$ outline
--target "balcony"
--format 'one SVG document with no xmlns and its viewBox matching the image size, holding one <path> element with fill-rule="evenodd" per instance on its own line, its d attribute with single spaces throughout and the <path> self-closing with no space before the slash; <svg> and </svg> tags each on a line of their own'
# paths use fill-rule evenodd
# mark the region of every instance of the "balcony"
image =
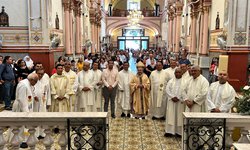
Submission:
<svg viewBox="0 0 250 150">
<path fill-rule="evenodd" d="M 182 148 L 183 150 L 204 149 L 210 149 L 227 150 L 231 149 L 233 145 L 236 147 L 240 147 L 249 146 L 250 140 L 249 141 L 250 120 L 250 116 L 244 116 L 234 113 L 188 113 L 183 113 L 184 118 L 183 127 Z M 233 131 L 235 128 L 240 129 L 241 136 L 238 140 L 232 138 Z"/>
<path fill-rule="evenodd" d="M 108 119 L 106 112 L 96 112 L 92 113 L 88 112 L 69 112 L 65 113 L 61 112 L 56 113 L 48 112 L 50 113 L 33 112 L 27 113 L 23 112 L 19 113 L 9 112 L 0 112 L 0 149 L 10 149 L 14 150 L 19 149 L 20 144 L 24 140 L 19 139 L 27 139 L 27 144 L 31 150 L 40 149 L 47 149 L 45 150 L 54 149 L 68 150 L 73 149 L 90 149 L 103 150 L 107 149 L 107 141 Z M 40 129 L 44 130 L 45 136 L 42 141 L 38 141 L 37 136 L 37 131 Z M 59 133 L 55 133 L 52 131 L 56 128 L 59 128 Z"/>
<path fill-rule="evenodd" d="M 129 15 L 129 11 L 131 10 L 126 10 L 114 9 L 112 12 L 110 17 L 126 17 Z M 158 17 L 160 16 L 158 12 L 157 14 L 155 10 L 138 10 L 141 11 L 143 16 L 146 17 Z"/>
</svg>

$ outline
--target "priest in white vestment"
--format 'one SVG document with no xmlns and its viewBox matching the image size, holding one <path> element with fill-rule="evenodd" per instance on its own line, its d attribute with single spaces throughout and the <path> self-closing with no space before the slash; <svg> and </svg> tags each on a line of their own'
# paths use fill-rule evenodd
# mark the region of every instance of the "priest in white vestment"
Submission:
<svg viewBox="0 0 250 150">
<path fill-rule="evenodd" d="M 208 90 L 209 86 L 209 82 L 208 81 L 205 77 L 201 75 L 201 70 L 199 66 L 193 66 L 191 69 L 191 73 L 193 78 L 190 81 L 188 85 L 187 92 L 187 96 L 185 100 L 186 108 L 185 112 L 205 112 L 207 108 L 206 107 L 206 97 Z"/>
<path fill-rule="evenodd" d="M 70 85 L 69 80 L 63 73 L 63 65 L 59 64 L 56 67 L 57 73 L 56 73 L 52 75 L 50 80 L 51 90 L 52 101 L 51 110 L 53 112 L 70 112 L 70 104 L 69 99 Z"/>
<path fill-rule="evenodd" d="M 93 71 L 95 83 L 94 88 L 94 96 L 96 109 L 98 112 L 102 112 L 103 105 L 102 96 L 102 88 L 103 84 L 102 80 L 101 76 L 102 78 L 102 71 L 98 69 L 99 65 L 98 62 L 93 62 Z"/>
<path fill-rule="evenodd" d="M 13 105 L 13 111 L 16 112 L 33 112 L 35 98 L 36 100 L 37 98 L 35 95 L 35 87 L 34 87 L 38 80 L 38 78 L 37 74 L 32 74 L 34 73 L 30 74 L 29 74 L 27 79 L 22 80 L 18 83 L 16 91 L 16 98 Z"/>
<path fill-rule="evenodd" d="M 166 92 L 168 97 L 168 102 L 166 114 L 167 118 L 166 117 L 165 130 L 165 135 L 163 136 L 170 137 L 174 135 L 181 136 L 182 134 L 183 117 L 182 114 L 185 110 L 184 99 L 186 97 L 187 87 L 187 81 L 182 76 L 182 70 L 179 68 L 178 67 L 175 71 L 175 77 L 169 81 L 166 88 Z"/>
<path fill-rule="evenodd" d="M 189 66 L 187 64 L 183 63 L 184 64 L 180 64 L 180 68 L 182 71 L 182 78 L 188 82 L 190 81 L 192 77 L 189 72 L 188 69 Z"/>
<path fill-rule="evenodd" d="M 66 61 L 64 65 L 64 69 L 63 74 L 67 77 L 68 77 L 70 84 L 69 98 L 70 108 L 70 112 L 75 112 L 76 110 L 75 102 L 76 96 L 77 86 L 77 82 L 76 77 L 77 79 L 77 74 L 73 71 L 71 69 L 71 63 L 70 61 Z"/>
<path fill-rule="evenodd" d="M 118 74 L 118 95 L 117 100 L 118 98 L 118 103 L 119 103 L 122 109 L 122 112 L 121 117 L 125 117 L 126 116 L 130 118 L 131 108 L 131 102 L 130 87 L 130 83 L 134 75 L 131 71 L 128 70 L 129 66 L 129 64 L 128 62 L 124 62 L 123 66 L 123 70 L 121 70 Z"/>
<path fill-rule="evenodd" d="M 47 112 L 49 108 L 51 105 L 51 101 L 50 84 L 50 78 L 48 74 L 44 72 L 44 69 L 42 63 L 40 62 L 36 62 L 34 68 L 36 70 L 32 72 L 37 74 L 38 70 L 40 73 L 38 74 L 39 78 L 38 83 L 37 82 L 36 86 L 40 87 L 42 83 L 42 87 L 43 85 L 44 87 L 43 91 L 44 89 L 43 95 L 44 93 L 44 99 L 47 101 L 41 102 L 39 99 L 39 107 L 36 103 L 34 107 L 35 107 L 35 112 L 38 109 L 39 112 Z M 35 92 L 37 92 L 41 91 L 43 89 L 38 88 L 37 87 Z M 42 69 L 43 71 L 41 71 Z M 37 91 L 38 89 L 39 91 Z"/>
<path fill-rule="evenodd" d="M 16 91 L 16 98 L 13 105 L 13 112 L 33 112 L 34 108 L 34 104 L 38 99 L 35 95 L 35 86 L 39 78 L 38 78 L 37 74 L 32 73 L 28 75 L 27 79 L 22 80 L 18 83 Z M 28 146 L 26 142 L 28 138 L 27 136 L 24 136 L 24 132 L 27 133 L 27 128 L 26 130 L 23 126 L 20 130 L 19 137 L 21 137 L 21 139 L 22 143 L 20 147 L 23 148 L 27 148 Z M 13 135 L 11 132 L 12 129 L 9 129 L 8 140 L 10 141 Z"/>
<path fill-rule="evenodd" d="M 233 102 L 234 104 L 236 93 L 233 87 L 227 82 L 228 76 L 227 72 L 223 71 L 220 71 L 218 75 L 218 79 L 219 81 L 212 83 L 209 88 L 207 96 L 207 108 L 209 112 L 217 112 L 217 113 L 221 112 L 226 113 L 230 112 Z"/>
<path fill-rule="evenodd" d="M 39 112 L 47 112 L 47 110 L 51 105 L 50 83 L 50 79 L 45 76 L 44 77 L 45 73 L 43 68 L 39 68 L 41 69 L 36 69 L 36 74 L 38 75 L 39 79 L 35 86 L 35 94 L 38 98 L 38 103 L 35 103 L 34 106 L 34 111 Z M 45 137 L 45 133 L 44 133 L 42 128 L 40 127 L 38 127 L 35 134 L 38 139 L 44 138 Z"/>
<path fill-rule="evenodd" d="M 95 112 L 96 110 L 95 102 L 94 89 L 95 84 L 94 75 L 92 70 L 89 70 L 90 66 L 90 63 L 88 62 L 84 62 L 83 70 L 81 71 L 77 74 L 78 92 L 77 101 L 78 111 L 83 112 Z"/>
<path fill-rule="evenodd" d="M 166 95 L 165 91 L 169 76 L 163 69 L 163 63 L 159 61 L 158 61 L 156 65 L 156 70 L 152 72 L 149 78 L 150 79 L 151 87 L 151 96 L 150 111 L 152 115 L 152 120 L 159 119 L 165 120 L 166 111 L 167 101 Z"/>
<path fill-rule="evenodd" d="M 167 74 L 168 76 L 168 80 L 167 78 L 168 81 L 176 76 L 174 74 L 176 67 L 177 69 L 177 64 L 176 60 L 172 59 L 170 61 L 170 67 L 164 70 Z"/>
</svg>

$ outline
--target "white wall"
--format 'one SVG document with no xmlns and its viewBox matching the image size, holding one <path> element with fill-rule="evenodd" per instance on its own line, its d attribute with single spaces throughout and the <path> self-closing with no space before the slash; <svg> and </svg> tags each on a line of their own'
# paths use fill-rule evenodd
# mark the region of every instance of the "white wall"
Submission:
<svg viewBox="0 0 250 150">
<path fill-rule="evenodd" d="M 58 14 L 59 20 L 59 29 L 63 29 L 63 11 L 62 0 L 52 0 L 52 10 L 51 15 L 52 27 L 55 28 L 55 23 L 56 13 Z"/>
<path fill-rule="evenodd" d="M 101 38 L 106 36 L 106 22 L 105 24 L 104 19 L 102 19 L 101 22 L 101 35 L 100 33 L 101 39 L 103 39 Z"/>
<path fill-rule="evenodd" d="M 9 16 L 9 25 L 12 26 L 28 26 L 28 5 L 27 0 L 0 0 L 0 8 L 1 10 L 3 5 L 5 7 L 5 11 Z"/>
<path fill-rule="evenodd" d="M 211 18 L 211 30 L 215 30 L 216 21 L 217 13 L 218 12 L 219 12 L 220 24 L 220 28 L 223 28 L 224 18 L 224 14 L 225 0 L 212 0 L 211 13 L 210 12 Z"/>
<path fill-rule="evenodd" d="M 163 39 L 166 43 L 167 42 L 168 30 L 168 23 L 164 22 L 162 24 L 162 30 L 161 28 L 162 34 L 161 32 L 162 37 L 162 41 Z"/>
</svg>

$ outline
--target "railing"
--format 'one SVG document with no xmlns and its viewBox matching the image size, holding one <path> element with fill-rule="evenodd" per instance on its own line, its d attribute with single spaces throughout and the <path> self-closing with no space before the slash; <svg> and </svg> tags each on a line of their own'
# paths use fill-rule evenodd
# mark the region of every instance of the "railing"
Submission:
<svg viewBox="0 0 250 150">
<path fill-rule="evenodd" d="M 234 142 L 232 138 L 232 133 L 235 128 L 240 128 L 241 136 L 238 141 L 234 141 L 237 143 L 245 143 L 250 144 L 249 138 L 250 122 L 250 116 L 244 116 L 234 113 L 187 113 L 183 113 L 184 117 L 183 127 L 182 148 L 184 150 L 205 149 L 227 150 L 232 147 Z"/>
<path fill-rule="evenodd" d="M 50 112 L 32 112 L 28 113 L 22 112 L 18 113 L 10 112 L 2 112 L 0 115 L 0 149 L 10 149 L 15 150 L 19 149 L 20 145 L 23 141 L 19 138 L 26 139 L 27 144 L 31 150 L 40 149 L 36 147 L 41 146 L 47 150 L 56 149 L 55 146 L 59 146 L 61 150 L 71 149 L 75 149 L 79 150 L 83 149 L 88 150 L 88 149 L 103 150 L 107 150 L 108 133 L 107 135 L 108 125 L 108 118 L 106 112 L 62 112 L 58 113 Z M 44 140 L 38 141 L 36 132 L 39 130 L 44 130 L 45 135 Z M 53 132 L 55 128 L 59 128 L 59 133 L 55 133 Z"/>
<path fill-rule="evenodd" d="M 115 17 L 127 17 L 129 15 L 129 11 L 131 10 L 124 10 L 116 9 L 112 11 L 112 16 Z M 156 15 L 156 11 L 154 10 L 139 10 L 142 11 L 142 15 L 145 17 L 159 17 Z"/>
</svg>

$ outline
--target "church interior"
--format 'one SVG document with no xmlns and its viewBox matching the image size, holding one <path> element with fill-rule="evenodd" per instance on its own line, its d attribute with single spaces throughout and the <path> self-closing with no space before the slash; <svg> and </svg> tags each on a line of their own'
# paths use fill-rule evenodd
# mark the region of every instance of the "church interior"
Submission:
<svg viewBox="0 0 250 150">
<path fill-rule="evenodd" d="M 193 66 L 199 66 L 203 76 L 209 80 L 211 64 L 216 60 L 219 69 L 228 73 L 228 82 L 238 94 L 244 86 L 250 84 L 250 56 L 250 0 L 244 0 L 0 0 L 0 56 L 10 55 L 15 61 L 28 55 L 35 62 L 42 62 L 45 72 L 50 76 L 57 60 L 61 56 L 68 60 L 78 61 L 81 57 L 87 58 L 89 54 L 102 56 L 104 52 L 127 51 L 129 56 L 142 50 L 149 50 L 153 53 L 166 53 L 175 56 L 187 51 L 187 57 Z M 164 137 L 165 121 L 151 119 L 151 114 L 145 119 L 118 118 L 113 119 L 108 113 L 107 122 L 108 126 L 107 133 L 108 138 L 104 147 L 99 149 L 120 150 L 190 150 L 199 149 L 199 147 L 194 148 L 186 147 L 184 140 L 187 136 L 177 137 Z M 235 116 L 220 116 L 206 114 L 203 118 L 212 119 L 221 117 L 226 124 L 221 125 L 219 120 L 204 121 L 203 124 L 212 124 L 219 129 L 223 126 L 223 139 L 217 138 L 228 147 L 228 136 L 232 137 L 231 147 L 236 140 L 241 139 L 242 143 L 248 143 L 248 150 L 250 141 L 249 130 L 250 117 L 246 116 L 239 117 Z M 32 147 L 33 136 L 30 136 L 28 146 L 32 149 L 71 149 L 59 141 L 66 140 L 68 135 L 61 136 L 48 132 L 50 136 L 46 136 L 46 140 L 54 138 L 54 144 L 41 141 L 35 142 L 37 146 Z M 0 150 L 8 140 L 3 140 L 8 136 L 5 125 L 12 122 L 16 127 L 20 127 L 22 120 L 17 121 L 6 118 L 3 113 L 8 113 L 1 104 L 0 120 L 4 118 L 0 123 Z M 195 126 L 195 118 L 200 116 L 184 114 L 186 126 Z M 137 73 L 136 59 L 129 59 L 129 68 L 133 73 Z M 13 129 L 14 137 L 7 147 L 11 150 L 15 148 L 15 139 L 19 136 Z M 67 125 L 67 121 L 59 118 L 60 124 Z M 33 135 L 34 128 L 29 128 L 29 135 Z M 121 107 L 116 108 L 118 117 L 121 112 Z M 93 139 L 89 138 L 87 143 L 92 146 Z M 38 118 L 35 122 L 41 122 L 42 118 Z M 40 123 L 34 125 L 27 123 L 36 128 Z M 54 122 L 47 126 L 56 126 Z M 205 145 L 215 139 L 211 138 Z M 212 149 L 206 145 L 204 149 Z M 61 131 L 59 133 L 65 133 L 66 129 Z M 229 149 L 220 147 L 215 149 Z M 208 128 L 203 132 L 209 132 Z M 92 117 L 83 116 L 88 119 Z M 231 131 L 225 133 L 226 129 Z"/>
</svg>

